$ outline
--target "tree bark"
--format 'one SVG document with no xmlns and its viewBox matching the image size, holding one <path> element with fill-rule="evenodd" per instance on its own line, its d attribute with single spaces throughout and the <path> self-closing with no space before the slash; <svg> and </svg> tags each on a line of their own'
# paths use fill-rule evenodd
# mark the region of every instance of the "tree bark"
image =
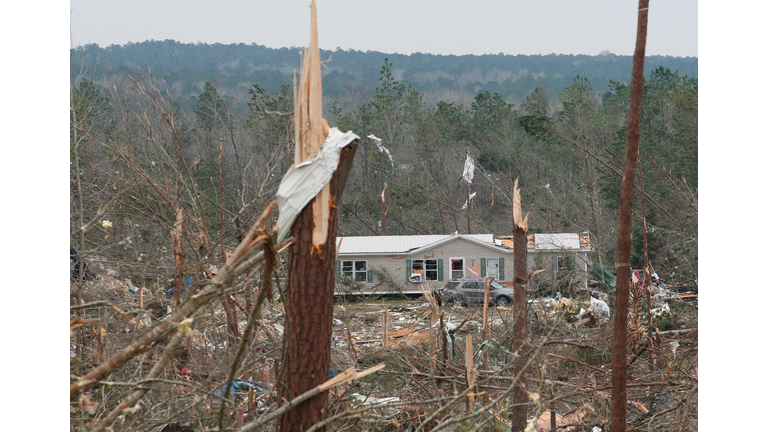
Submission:
<svg viewBox="0 0 768 432">
<path fill-rule="evenodd" d="M 523 221 L 520 195 L 517 179 L 514 186 L 513 207 L 514 237 L 514 317 L 512 349 L 521 356 L 515 360 L 512 375 L 517 376 L 527 361 L 527 304 L 526 295 L 528 278 L 527 259 L 527 218 Z M 528 399 L 525 387 L 525 374 L 521 374 L 513 393 L 512 424 L 511 432 L 523 432 L 527 424 L 527 410 L 525 405 Z"/>
<path fill-rule="evenodd" d="M 625 162 L 620 200 L 619 225 L 617 252 L 617 277 L 613 344 L 611 432 L 626 432 L 627 411 L 626 407 L 627 395 L 627 322 L 630 281 L 631 223 L 635 173 L 640 138 L 639 125 L 643 87 L 643 72 L 647 29 L 648 9 L 649 0 L 640 0 L 639 5 L 636 46 L 634 57 L 627 136 L 627 143 L 625 155 Z"/>
<path fill-rule="evenodd" d="M 387 236 L 388 234 L 387 230 L 386 217 L 386 205 L 385 200 L 386 182 L 383 190 L 382 188 L 381 177 L 381 169 L 376 170 L 378 190 L 380 191 L 379 200 L 380 212 L 381 222 L 380 224 L 382 235 Z"/>
<path fill-rule="evenodd" d="M 171 231 L 174 253 L 174 263 L 175 269 L 173 281 L 173 287 L 174 289 L 173 298 L 177 305 L 181 298 L 182 292 L 184 288 L 184 273 L 185 257 L 183 251 L 182 241 L 183 219 L 183 210 L 177 203 L 176 212 L 176 222 Z"/>
<path fill-rule="evenodd" d="M 327 241 L 319 247 L 312 246 L 314 223 L 313 206 L 319 195 L 305 207 L 294 222 L 290 234 L 298 240 L 290 249 L 286 309 L 288 313 L 283 345 L 284 359 L 281 382 L 277 383 L 279 390 L 279 400 L 290 400 L 325 382 L 329 377 L 334 294 L 337 221 L 338 189 L 338 172 L 333 175 L 330 183 L 331 199 Z M 327 417 L 328 393 L 323 392 L 297 406 L 294 410 L 279 419 L 278 430 L 282 432 L 301 432 Z M 348 155 L 348 150 L 344 149 L 341 154 L 340 166 Z"/>
</svg>

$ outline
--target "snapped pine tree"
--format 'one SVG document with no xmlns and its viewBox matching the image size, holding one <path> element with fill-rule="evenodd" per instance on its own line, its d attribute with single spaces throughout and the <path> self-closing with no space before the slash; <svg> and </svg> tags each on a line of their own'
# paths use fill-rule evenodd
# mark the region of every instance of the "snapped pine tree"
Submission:
<svg viewBox="0 0 768 432">
<path fill-rule="evenodd" d="M 527 302 L 526 298 L 527 284 L 529 278 L 527 267 L 527 239 L 528 221 L 527 216 L 523 220 L 521 205 L 521 198 L 517 178 L 514 185 L 513 206 L 514 240 L 514 316 L 512 348 L 521 356 L 514 361 L 513 376 L 520 374 L 519 382 L 515 386 L 513 394 L 512 423 L 511 432 L 522 432 L 526 427 L 528 421 L 526 405 L 528 401 L 525 374 L 521 372 L 528 357 L 526 353 L 528 347 L 527 338 Z"/>
<path fill-rule="evenodd" d="M 289 401 L 323 383 L 329 377 L 334 293 L 337 220 L 336 208 L 339 202 L 339 171 L 335 171 L 330 181 L 314 199 L 304 207 L 292 225 L 291 234 L 297 241 L 290 248 L 288 283 L 285 301 L 286 313 L 282 368 L 277 381 L 279 401 Z M 295 113 L 295 161 L 297 165 L 316 156 L 329 133 L 328 125 L 322 117 L 322 92 L 320 56 L 318 42 L 316 6 L 314 0 L 311 4 L 311 37 L 309 49 L 304 52 L 299 90 L 294 89 Z M 298 404 L 292 411 L 284 413 L 278 420 L 278 430 L 282 432 L 304 431 L 327 417 L 328 393 L 324 391 Z M 340 153 L 340 165 L 353 155 L 347 148 Z"/>
<path fill-rule="evenodd" d="M 618 244 L 617 245 L 617 274 L 613 346 L 611 424 L 611 430 L 615 432 L 625 432 L 627 427 L 627 357 L 627 324 L 630 277 L 631 225 L 635 172 L 638 155 L 640 133 L 639 128 L 643 88 L 643 77 L 649 0 L 640 0 L 638 14 L 637 34 L 632 76 L 624 171 L 620 199 Z"/>
</svg>

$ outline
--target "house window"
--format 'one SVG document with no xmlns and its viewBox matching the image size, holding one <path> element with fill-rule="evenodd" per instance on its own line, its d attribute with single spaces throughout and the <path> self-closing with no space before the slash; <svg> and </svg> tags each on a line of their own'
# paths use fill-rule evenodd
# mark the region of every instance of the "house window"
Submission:
<svg viewBox="0 0 768 432">
<path fill-rule="evenodd" d="M 342 261 L 341 271 L 343 276 L 348 276 L 352 278 L 357 282 L 367 282 L 367 261 Z"/>
<path fill-rule="evenodd" d="M 450 258 L 451 270 L 451 279 L 456 279 L 464 277 L 464 258 Z"/>
<path fill-rule="evenodd" d="M 488 258 L 487 261 L 487 274 L 489 277 L 493 277 L 497 279 L 499 279 L 499 259 L 497 258 Z"/>
<path fill-rule="evenodd" d="M 429 280 L 434 281 L 438 280 L 438 264 L 437 260 L 429 259 L 425 260 L 412 260 L 412 273 L 417 274 L 423 274 L 423 280 Z"/>
<path fill-rule="evenodd" d="M 575 265 L 575 261 L 573 256 L 569 256 L 565 257 L 561 256 L 557 256 L 557 271 L 564 271 L 573 270 Z"/>
</svg>

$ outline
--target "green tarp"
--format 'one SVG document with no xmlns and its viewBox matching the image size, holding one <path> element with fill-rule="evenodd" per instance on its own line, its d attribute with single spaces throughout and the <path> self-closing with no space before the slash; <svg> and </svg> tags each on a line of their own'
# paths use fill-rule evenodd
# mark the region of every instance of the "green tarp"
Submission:
<svg viewBox="0 0 768 432">
<path fill-rule="evenodd" d="M 592 273 L 598 280 L 598 281 L 607 286 L 612 292 L 616 285 L 616 276 L 609 271 L 602 268 L 601 264 L 594 264 L 592 271 Z"/>
</svg>

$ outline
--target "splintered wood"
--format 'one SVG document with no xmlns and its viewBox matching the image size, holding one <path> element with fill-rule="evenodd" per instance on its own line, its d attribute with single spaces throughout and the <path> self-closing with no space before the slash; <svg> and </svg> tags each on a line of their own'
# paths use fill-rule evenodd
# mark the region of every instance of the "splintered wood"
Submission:
<svg viewBox="0 0 768 432">
<path fill-rule="evenodd" d="M 483 305 L 482 328 L 482 333 L 483 343 L 487 342 L 488 338 L 488 325 L 487 321 L 488 315 L 488 305 L 490 300 L 489 295 L 490 295 L 489 290 L 491 281 L 487 275 L 484 279 L 484 301 Z M 483 348 L 483 369 L 488 371 L 488 360 L 487 349 Z"/>
<path fill-rule="evenodd" d="M 385 308 L 383 314 L 383 339 L 384 343 L 383 344 L 386 349 L 388 346 L 388 342 L 389 338 L 388 333 L 388 309 Z"/>
<path fill-rule="evenodd" d="M 173 282 L 174 291 L 173 296 L 174 300 L 178 301 L 181 297 L 184 284 L 184 270 L 185 262 L 182 241 L 184 212 L 181 207 L 176 207 L 176 222 L 171 231 L 171 235 L 173 243 L 175 272 Z"/>
<path fill-rule="evenodd" d="M 474 388 L 475 382 L 475 377 L 476 371 L 474 367 L 473 356 L 472 336 L 467 334 L 466 339 L 465 361 L 467 388 Z M 476 396 L 473 389 L 467 396 L 467 411 L 471 410 L 474 406 Z"/>
<path fill-rule="evenodd" d="M 294 82 L 294 98 L 295 105 L 296 129 L 295 165 L 299 164 L 315 157 L 328 136 L 329 128 L 327 123 L 322 116 L 322 92 L 321 69 L 317 23 L 317 9 L 314 1 L 310 4 L 311 12 L 311 36 L 309 48 L 305 50 L 302 63 L 300 87 L 297 92 L 295 77 Z M 331 205 L 330 183 L 326 185 L 313 201 L 314 228 L 312 242 L 315 247 L 325 244 L 328 234 L 328 227 Z"/>
<path fill-rule="evenodd" d="M 423 328 L 413 328 L 409 329 L 405 329 L 392 332 L 388 332 L 386 342 L 386 348 L 396 348 L 406 346 L 410 346 L 431 340 L 430 339 L 431 333 L 429 329 Z"/>
</svg>

